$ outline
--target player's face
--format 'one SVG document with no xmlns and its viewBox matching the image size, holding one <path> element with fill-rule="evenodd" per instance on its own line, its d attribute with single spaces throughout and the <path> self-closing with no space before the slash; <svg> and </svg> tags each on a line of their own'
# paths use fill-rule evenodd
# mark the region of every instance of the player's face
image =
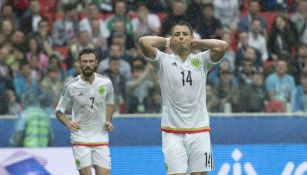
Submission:
<svg viewBox="0 0 307 175">
<path fill-rule="evenodd" d="M 174 27 L 173 30 L 171 38 L 171 46 L 174 51 L 178 53 L 185 51 L 190 51 L 192 41 L 193 37 L 192 32 L 191 34 L 190 30 L 188 26 L 184 26 L 178 25 Z"/>
<path fill-rule="evenodd" d="M 89 77 L 90 76 L 93 74 L 97 65 L 98 64 L 94 54 L 90 53 L 91 54 L 83 54 L 80 59 L 80 62 L 82 74 Z"/>
</svg>

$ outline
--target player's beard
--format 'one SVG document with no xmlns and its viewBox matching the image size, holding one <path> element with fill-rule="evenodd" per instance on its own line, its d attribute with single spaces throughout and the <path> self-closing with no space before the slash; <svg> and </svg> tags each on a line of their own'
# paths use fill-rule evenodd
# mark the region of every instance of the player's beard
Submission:
<svg viewBox="0 0 307 175">
<path fill-rule="evenodd" d="M 94 71 L 94 69 L 88 68 L 84 68 L 86 69 L 81 69 L 83 75 L 87 77 L 91 77 L 89 76 L 93 75 Z"/>
</svg>

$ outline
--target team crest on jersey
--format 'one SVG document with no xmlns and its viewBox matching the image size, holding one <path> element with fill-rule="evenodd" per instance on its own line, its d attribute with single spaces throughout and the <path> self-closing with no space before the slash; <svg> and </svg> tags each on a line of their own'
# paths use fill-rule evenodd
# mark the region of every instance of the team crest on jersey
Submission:
<svg viewBox="0 0 307 175">
<path fill-rule="evenodd" d="M 103 96 L 105 93 L 105 87 L 104 86 L 100 86 L 98 90 L 99 95 Z"/>
<path fill-rule="evenodd" d="M 196 68 L 199 68 L 201 64 L 200 60 L 198 59 L 200 58 L 195 58 L 197 57 L 191 59 L 191 65 Z"/>
</svg>

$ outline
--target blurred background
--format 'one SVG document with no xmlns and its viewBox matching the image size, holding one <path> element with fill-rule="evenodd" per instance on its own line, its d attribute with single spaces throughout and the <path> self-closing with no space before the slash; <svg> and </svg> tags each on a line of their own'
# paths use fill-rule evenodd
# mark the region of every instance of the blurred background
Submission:
<svg viewBox="0 0 307 175">
<path fill-rule="evenodd" d="M 18 175 L 33 172 L 37 174 L 77 174 L 69 140 L 69 132 L 54 116 L 55 108 L 65 82 L 79 74 L 80 68 L 77 54 L 84 48 L 95 48 L 99 62 L 96 72 L 111 78 L 115 91 L 116 109 L 114 123 L 115 129 L 110 135 L 110 141 L 112 157 L 112 174 L 165 174 L 165 167 L 161 147 L 160 117 L 161 107 L 161 96 L 157 76 L 152 67 L 142 57 L 137 44 L 138 38 L 145 35 L 169 36 L 170 27 L 175 21 L 184 20 L 190 22 L 194 29 L 194 37 L 205 39 L 215 38 L 227 41 L 231 46 L 220 64 L 209 71 L 207 81 L 207 104 L 211 119 L 213 151 L 215 159 L 215 171 L 209 174 L 224 175 L 228 174 L 295 175 L 307 174 L 307 39 L 307 0 L 154 0 L 82 0 L 0 0 L 0 174 Z M 168 53 L 173 53 L 170 49 L 161 48 Z M 203 50 L 194 50 L 195 54 Z"/>
</svg>

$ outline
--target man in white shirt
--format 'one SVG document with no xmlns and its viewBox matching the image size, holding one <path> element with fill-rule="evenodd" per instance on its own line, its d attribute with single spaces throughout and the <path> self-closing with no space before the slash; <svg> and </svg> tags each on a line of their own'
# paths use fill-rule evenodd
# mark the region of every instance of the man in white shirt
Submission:
<svg viewBox="0 0 307 175">
<path fill-rule="evenodd" d="M 112 130 L 112 116 L 114 109 L 114 92 L 111 80 L 108 78 L 95 73 L 94 71 L 98 63 L 94 49 L 83 49 L 79 55 L 79 60 L 81 67 L 81 75 L 68 81 L 65 85 L 56 110 L 56 116 L 71 132 L 71 142 L 73 146 L 73 151 L 77 167 L 79 170 L 80 175 L 91 175 L 91 167 L 94 166 L 96 174 L 109 175 L 111 166 L 110 153 L 108 145 L 109 138 L 108 137 L 108 132 Z M 65 112 L 71 103 L 72 105 L 72 119 L 70 120 L 66 117 Z"/>
<path fill-rule="evenodd" d="M 207 171 L 211 171 L 213 166 L 210 137 L 209 117 L 206 106 L 206 79 L 208 71 L 214 65 L 219 63 L 228 48 L 227 42 L 213 39 L 203 39 L 205 40 L 194 39 L 192 27 L 187 22 L 181 21 L 174 24 L 171 29 L 171 38 L 166 38 L 155 36 L 147 36 L 139 38 L 139 44 L 144 56 L 151 60 L 155 66 L 160 79 L 160 84 L 163 98 L 162 121 L 161 125 L 162 135 L 162 147 L 167 167 L 167 173 L 174 175 L 183 175 L 190 173 L 193 175 L 205 175 Z M 174 53 L 170 55 L 157 49 L 164 46 L 170 46 Z M 202 49 L 209 48 L 209 50 L 195 54 L 191 53 L 195 49 Z"/>
</svg>

